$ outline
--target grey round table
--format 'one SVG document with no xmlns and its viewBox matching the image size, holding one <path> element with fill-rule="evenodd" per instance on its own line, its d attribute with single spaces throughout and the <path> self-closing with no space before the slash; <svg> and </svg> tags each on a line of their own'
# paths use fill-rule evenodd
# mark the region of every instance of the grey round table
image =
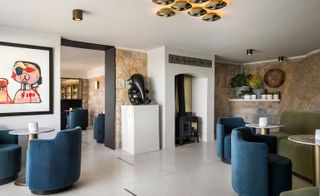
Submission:
<svg viewBox="0 0 320 196">
<path fill-rule="evenodd" d="M 41 134 L 51 132 L 55 130 L 54 128 L 40 127 L 37 132 L 29 132 L 28 129 L 11 129 L 11 131 L 9 131 L 9 134 L 14 135 L 23 136 L 27 136 L 28 138 L 27 149 L 29 148 L 29 144 L 32 139 L 37 139 L 39 134 Z M 20 186 L 26 186 L 26 176 L 22 176 L 22 177 L 17 179 L 14 183 L 15 185 Z"/>
<path fill-rule="evenodd" d="M 320 141 L 319 141 L 315 139 L 315 135 L 311 135 L 292 135 L 288 137 L 288 140 L 297 143 L 307 145 L 314 146 L 314 176 L 313 185 L 316 186 L 320 186 Z"/>
</svg>

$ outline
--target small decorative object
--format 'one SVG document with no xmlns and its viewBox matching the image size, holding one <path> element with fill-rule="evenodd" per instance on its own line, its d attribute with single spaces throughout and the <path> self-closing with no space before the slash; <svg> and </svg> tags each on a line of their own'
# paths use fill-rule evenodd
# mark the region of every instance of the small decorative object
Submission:
<svg viewBox="0 0 320 196">
<path fill-rule="evenodd" d="M 135 74 L 130 77 L 127 82 L 131 86 L 129 90 L 128 89 L 128 94 L 130 102 L 134 105 L 148 104 L 152 101 L 147 97 L 148 92 L 149 93 L 148 89 L 145 88 L 145 84 L 144 77 L 140 74 Z"/>
<path fill-rule="evenodd" d="M 279 100 L 279 94 L 273 94 L 273 99 L 275 100 Z"/>
<path fill-rule="evenodd" d="M 245 93 L 250 91 L 250 89 L 248 85 L 248 76 L 244 74 L 238 74 L 232 78 L 230 84 L 231 87 L 234 88 L 235 92 L 237 98 L 240 98 L 242 94 L 246 94 Z"/>
<path fill-rule="evenodd" d="M 251 99 L 251 95 L 246 94 L 245 96 L 244 94 L 244 99 L 246 100 L 250 100 Z"/>
<path fill-rule="evenodd" d="M 273 95 L 272 94 L 268 94 L 267 97 L 268 100 L 272 100 L 273 99 Z"/>
<path fill-rule="evenodd" d="M 254 100 L 256 100 L 257 97 L 254 93 L 252 96 L 251 94 L 251 99 Z"/>
<path fill-rule="evenodd" d="M 285 74 L 283 70 L 279 69 L 271 69 L 267 71 L 264 76 L 264 81 L 266 84 L 268 86 L 272 88 L 277 88 L 281 86 L 284 83 L 285 79 Z"/>
<path fill-rule="evenodd" d="M 36 122 L 29 122 L 28 125 L 28 131 L 31 133 L 37 133 L 38 131 L 38 123 Z"/>
<path fill-rule="evenodd" d="M 258 73 L 254 73 L 251 77 L 250 75 L 249 82 L 249 84 L 252 89 L 253 89 L 253 93 L 256 94 L 258 99 L 261 99 L 261 96 L 264 92 L 265 94 L 265 89 L 263 89 L 263 83 L 261 78 L 259 74 Z"/>
<path fill-rule="evenodd" d="M 268 124 L 268 118 L 266 117 L 260 117 L 259 120 L 259 127 L 266 127 Z"/>
<path fill-rule="evenodd" d="M 261 99 L 265 99 L 263 100 L 267 99 L 267 95 L 266 94 L 262 94 L 261 97 Z"/>
<path fill-rule="evenodd" d="M 53 114 L 53 49 L 48 47 L 26 45 L 13 43 L 0 42 L 0 55 L 1 53 L 0 63 L 0 116 L 32 115 L 43 114 Z"/>
</svg>

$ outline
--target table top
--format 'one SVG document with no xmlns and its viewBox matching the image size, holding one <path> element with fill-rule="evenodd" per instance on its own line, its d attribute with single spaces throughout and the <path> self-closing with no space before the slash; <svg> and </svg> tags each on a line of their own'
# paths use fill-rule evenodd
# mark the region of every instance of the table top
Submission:
<svg viewBox="0 0 320 196">
<path fill-rule="evenodd" d="M 277 128 L 284 127 L 284 125 L 278 124 L 270 124 L 266 126 L 262 127 L 258 125 L 260 124 L 246 124 L 245 126 L 253 128 L 258 128 L 259 129 L 263 128 L 268 129 L 273 129 Z"/>
<path fill-rule="evenodd" d="M 11 128 L 6 129 L 4 128 L 0 128 L 0 131 L 10 131 L 15 129 L 9 129 Z"/>
<path fill-rule="evenodd" d="M 316 142 L 315 137 L 315 135 L 311 135 L 311 134 L 309 135 L 292 135 L 288 137 L 288 141 L 289 139 L 290 141 L 302 144 L 309 145 L 313 145 L 313 146 L 317 144 L 319 145 L 320 140 Z"/>
<path fill-rule="evenodd" d="M 55 130 L 54 128 L 42 127 L 40 127 L 38 131 L 39 132 L 29 132 L 27 128 L 21 129 L 15 129 L 9 132 L 9 134 L 14 135 L 24 135 L 35 134 L 39 134 L 51 132 Z"/>
</svg>

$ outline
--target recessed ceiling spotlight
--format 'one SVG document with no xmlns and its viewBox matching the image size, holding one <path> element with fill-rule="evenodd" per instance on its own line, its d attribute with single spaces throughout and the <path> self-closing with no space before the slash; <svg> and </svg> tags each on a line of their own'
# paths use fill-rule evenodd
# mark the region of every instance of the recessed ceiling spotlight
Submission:
<svg viewBox="0 0 320 196">
<path fill-rule="evenodd" d="M 247 49 L 247 55 L 249 56 L 253 55 L 253 51 L 255 50 L 252 49 Z"/>
<path fill-rule="evenodd" d="M 83 19 L 83 10 L 79 9 L 75 9 L 73 10 L 72 19 L 75 21 L 82 21 Z"/>
<path fill-rule="evenodd" d="M 278 58 L 278 62 L 284 62 L 286 58 L 283 56 L 279 56 Z"/>
</svg>

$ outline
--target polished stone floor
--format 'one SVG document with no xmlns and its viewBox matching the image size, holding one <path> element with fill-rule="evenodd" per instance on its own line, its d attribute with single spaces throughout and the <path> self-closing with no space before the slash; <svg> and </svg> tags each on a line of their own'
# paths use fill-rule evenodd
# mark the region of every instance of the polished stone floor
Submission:
<svg viewBox="0 0 320 196">
<path fill-rule="evenodd" d="M 216 158 L 215 153 L 215 143 L 188 144 L 174 149 L 154 152 L 133 156 L 120 151 L 115 151 L 105 148 L 103 144 L 96 144 L 92 137 L 92 130 L 83 131 L 83 136 L 82 171 L 80 180 L 69 190 L 55 195 L 94 196 L 130 196 L 134 195 L 141 196 L 232 196 L 237 194 L 233 192 L 231 185 L 230 165 L 223 163 Z M 11 183 L 6 185 L 0 186 L 0 196 L 19 196 L 32 195 L 26 187 L 18 187 Z M 306 187 L 311 185 L 302 180 L 294 177 L 293 184 L 295 188 Z"/>
</svg>

